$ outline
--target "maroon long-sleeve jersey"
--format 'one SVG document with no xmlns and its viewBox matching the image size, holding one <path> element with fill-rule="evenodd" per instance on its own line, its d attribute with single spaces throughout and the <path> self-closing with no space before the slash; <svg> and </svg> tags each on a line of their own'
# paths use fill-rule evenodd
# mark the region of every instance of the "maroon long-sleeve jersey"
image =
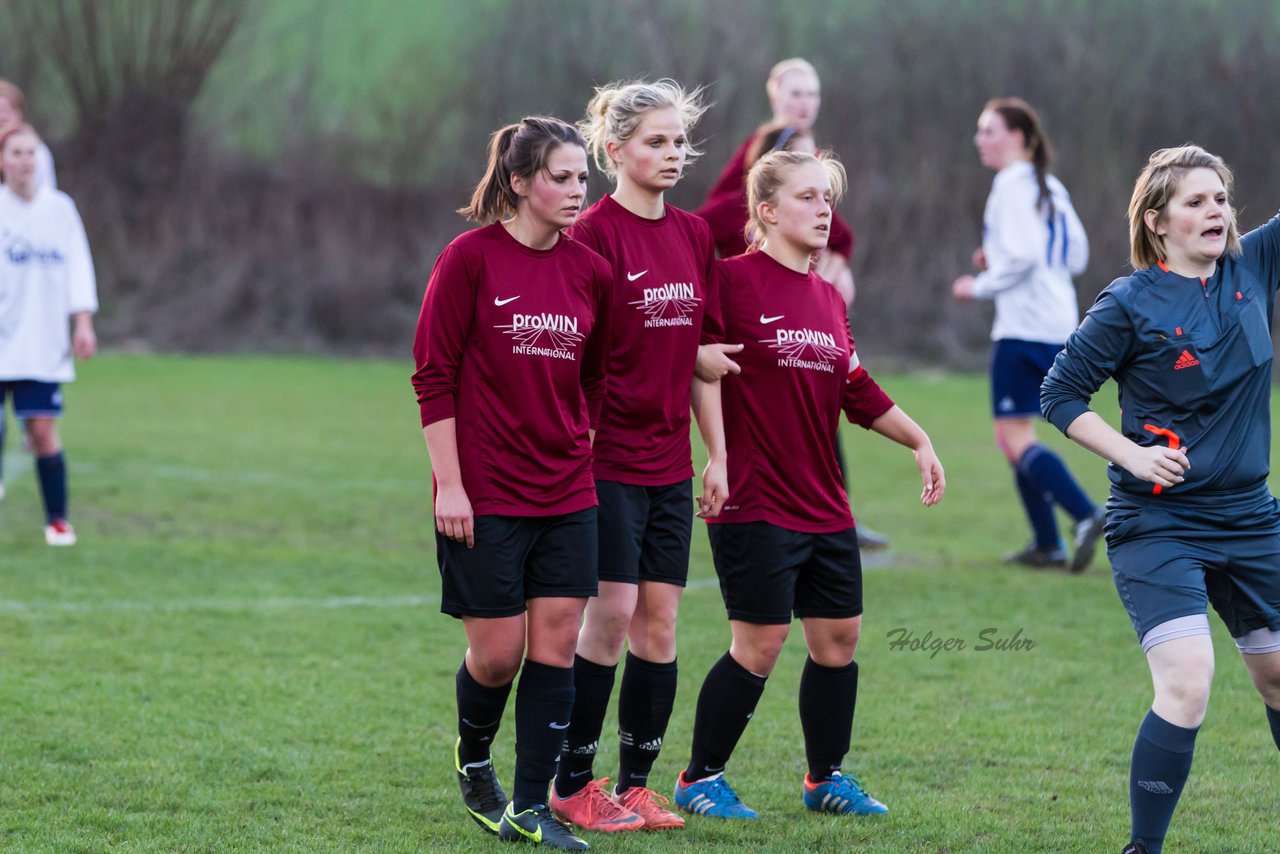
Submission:
<svg viewBox="0 0 1280 854">
<path fill-rule="evenodd" d="M 551 250 L 530 249 L 512 237 L 500 223 L 464 233 L 449 244 L 438 258 L 427 286 L 413 346 L 417 369 L 412 377 L 424 426 L 453 416 L 457 421 L 458 454 L 463 484 L 475 513 L 532 516 L 568 513 L 596 505 L 588 426 L 594 426 L 604 392 L 608 326 L 598 320 L 607 315 L 612 274 L 605 259 L 563 234 Z"/>
<path fill-rule="evenodd" d="M 694 212 L 710 225 L 718 254 L 723 259 L 744 253 L 746 249 L 744 230 L 748 220 L 745 165 L 748 152 L 756 138 L 754 134 L 738 147 L 709 191 L 707 200 Z M 838 213 L 833 211 L 828 249 L 847 259 L 852 259 L 855 236 L 850 226 Z"/>
<path fill-rule="evenodd" d="M 614 268 L 609 321 L 609 352 L 607 388 L 594 448 L 594 475 L 599 479 L 648 486 L 667 485 L 692 476 L 690 437 L 690 384 L 702 331 L 707 283 L 714 272 L 714 250 L 708 225 L 696 216 L 667 204 L 663 218 L 650 220 L 632 213 L 607 195 L 581 216 L 570 232 L 574 238 L 602 255 Z"/>
<path fill-rule="evenodd" d="M 840 411 L 864 429 L 893 406 L 893 402 L 858 364 L 843 301 L 834 287 L 815 273 L 796 273 L 760 251 L 718 262 L 718 274 L 708 300 L 705 343 L 742 343 L 745 349 L 734 357 L 743 370 L 721 380 L 729 485 L 729 499 L 715 523 L 762 521 L 803 533 L 828 533 L 846 529 L 854 523 L 834 452 Z"/>
</svg>

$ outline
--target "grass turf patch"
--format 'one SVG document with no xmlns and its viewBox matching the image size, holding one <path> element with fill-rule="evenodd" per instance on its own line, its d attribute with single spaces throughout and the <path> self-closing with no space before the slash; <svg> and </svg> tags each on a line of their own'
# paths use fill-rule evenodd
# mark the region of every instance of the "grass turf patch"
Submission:
<svg viewBox="0 0 1280 854">
<path fill-rule="evenodd" d="M 30 461 L 9 437 L 0 531 L 0 845 L 13 850 L 493 850 L 461 810 L 451 768 L 454 716 L 452 679 L 465 646 L 459 624 L 439 614 L 428 466 L 404 363 L 286 358 L 107 356 L 82 368 L 80 381 L 68 388 L 65 434 L 78 547 L 46 548 Z M 692 819 L 682 834 L 590 838 L 601 849 L 625 851 L 757 849 L 783 851 L 848 845 L 880 852 L 1117 851 L 1127 836 L 1127 754 L 1151 695 L 1148 673 L 1102 559 L 1083 577 L 1007 569 L 998 560 L 1026 537 L 1010 474 L 991 441 L 984 382 L 981 377 L 892 376 L 884 385 L 934 436 L 950 485 L 942 506 L 924 511 L 909 451 L 845 425 L 857 517 L 894 538 L 888 556 L 868 556 L 858 712 L 847 766 L 892 812 L 878 821 L 809 815 L 799 800 L 804 763 L 795 699 L 804 650 L 797 628 L 728 771 L 738 792 L 763 818 L 744 824 Z M 1190 782 L 1174 820 L 1166 851 L 1274 851 L 1276 755 L 1256 693 L 1215 617 L 1219 671 Z M 680 626 L 680 693 L 652 785 L 666 795 L 687 754 L 700 681 L 730 637 L 700 526 Z M 1041 432 L 1099 499 L 1107 487 L 1102 465 L 1044 426 Z M 503 781 L 510 784 L 514 728 L 509 707 L 495 756 Z M 596 773 L 615 774 L 617 749 L 611 710 Z M 919 640 L 959 639 L 964 649 L 893 648 L 908 633 Z M 1098 405 L 1110 415 L 1114 396 L 1104 391 Z M 981 648 L 998 637 L 1010 648 Z"/>
</svg>

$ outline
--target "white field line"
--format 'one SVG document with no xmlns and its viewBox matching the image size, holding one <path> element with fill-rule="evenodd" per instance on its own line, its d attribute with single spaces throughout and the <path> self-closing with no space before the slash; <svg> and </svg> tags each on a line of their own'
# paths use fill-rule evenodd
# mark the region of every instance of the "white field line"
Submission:
<svg viewBox="0 0 1280 854">
<path fill-rule="evenodd" d="M 433 607 L 439 605 L 440 597 L 436 593 L 427 595 L 381 597 L 353 596 L 313 598 L 277 597 L 258 599 L 234 599 L 200 598 L 154 601 L 109 600 L 101 601 L 65 601 L 45 600 L 25 601 L 0 599 L 0 614 L 18 615 L 119 613 L 165 614 L 199 612 L 233 613 L 267 611 L 342 609 L 362 608 L 377 609 Z M 718 590 L 718 578 L 695 578 L 687 584 L 687 591 Z M 885 569 L 893 565 L 884 554 L 866 562 L 865 569 Z"/>
<path fill-rule="evenodd" d="M 357 596 L 314 598 L 296 598 L 232 599 L 198 598 L 149 602 L 121 600 L 93 601 L 61 601 L 39 600 L 34 601 L 0 600 L 0 614 L 81 613 L 172 613 L 206 611 L 230 613 L 249 611 L 269 611 L 315 609 L 382 608 L 414 608 L 438 606 L 441 598 L 436 593 L 416 596 L 371 597 Z M 716 579 L 695 579 L 689 583 L 688 590 L 719 588 Z"/>
<path fill-rule="evenodd" d="M 301 471 L 258 469 L 214 469 L 172 464 L 119 461 L 107 465 L 91 461 L 77 460 L 73 463 L 75 476 L 88 475 L 94 477 L 142 476 L 147 478 L 196 483 L 219 483 L 254 486 L 313 487 L 319 483 L 330 489 L 362 489 L 370 491 L 391 492 L 419 487 L 430 490 L 430 469 L 424 463 L 421 476 L 384 477 L 380 478 L 354 477 L 333 478 Z M 9 482 L 34 478 L 33 466 L 29 455 L 12 450 L 3 457 L 4 481 Z M 6 439 L 6 446 L 12 443 Z"/>
</svg>

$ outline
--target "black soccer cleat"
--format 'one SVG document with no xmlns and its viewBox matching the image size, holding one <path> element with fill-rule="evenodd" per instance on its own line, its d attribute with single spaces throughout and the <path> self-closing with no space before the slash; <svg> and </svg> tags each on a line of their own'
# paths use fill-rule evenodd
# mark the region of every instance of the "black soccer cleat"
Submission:
<svg viewBox="0 0 1280 854">
<path fill-rule="evenodd" d="M 1041 549 L 1033 543 L 1018 551 L 1007 555 L 1003 559 L 1004 563 L 1039 569 L 1064 569 L 1067 565 L 1067 556 L 1065 550 L 1060 548 L 1049 550 Z"/>
<path fill-rule="evenodd" d="M 1148 850 L 1142 842 L 1136 841 L 1130 843 L 1122 850 L 1121 854 L 1148 854 Z"/>
<path fill-rule="evenodd" d="M 470 816 L 487 832 L 498 834 L 500 822 L 509 802 L 499 782 L 491 760 L 487 761 L 482 765 L 469 764 L 464 768 L 460 761 L 459 754 L 460 738 L 455 745 L 455 767 L 465 808 Z"/>
<path fill-rule="evenodd" d="M 1106 511 L 1102 508 L 1098 508 L 1091 517 L 1082 521 L 1076 525 L 1074 539 L 1074 552 L 1069 565 L 1069 571 L 1073 573 L 1080 573 L 1088 569 L 1093 559 L 1099 539 L 1103 536 L 1106 517 Z"/>
<path fill-rule="evenodd" d="M 567 826 L 560 822 L 546 805 L 539 805 L 517 814 L 509 803 L 502 815 L 498 835 L 504 841 L 529 842 L 563 850 L 581 851 L 590 849 L 590 845 L 584 840 L 574 835 Z"/>
</svg>

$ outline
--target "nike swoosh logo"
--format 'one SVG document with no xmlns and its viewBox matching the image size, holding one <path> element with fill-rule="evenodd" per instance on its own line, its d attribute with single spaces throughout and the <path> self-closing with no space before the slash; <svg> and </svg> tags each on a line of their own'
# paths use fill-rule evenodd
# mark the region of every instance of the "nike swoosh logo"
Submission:
<svg viewBox="0 0 1280 854">
<path fill-rule="evenodd" d="M 628 281 L 634 282 L 640 278 L 648 273 L 648 269 L 634 274 L 628 273 L 627 276 Z"/>
<path fill-rule="evenodd" d="M 563 724 L 558 724 L 553 722 L 549 724 L 549 727 L 556 730 L 562 730 L 567 729 L 571 722 L 566 722 Z"/>
<path fill-rule="evenodd" d="M 518 295 L 505 299 L 495 298 L 494 302 L 495 306 L 503 306 L 521 297 Z"/>
<path fill-rule="evenodd" d="M 531 833 L 513 821 L 507 822 L 522 835 L 536 843 L 541 843 L 543 838 L 543 830 L 540 822 L 536 827 L 536 832 Z"/>
<path fill-rule="evenodd" d="M 767 317 L 762 314 L 759 321 L 763 324 L 770 324 L 785 317 L 785 315 L 781 315 L 772 317 Z"/>
<path fill-rule="evenodd" d="M 584 769 L 586 770 L 574 771 L 570 772 L 570 777 L 575 778 L 591 772 L 591 769 Z"/>
</svg>

